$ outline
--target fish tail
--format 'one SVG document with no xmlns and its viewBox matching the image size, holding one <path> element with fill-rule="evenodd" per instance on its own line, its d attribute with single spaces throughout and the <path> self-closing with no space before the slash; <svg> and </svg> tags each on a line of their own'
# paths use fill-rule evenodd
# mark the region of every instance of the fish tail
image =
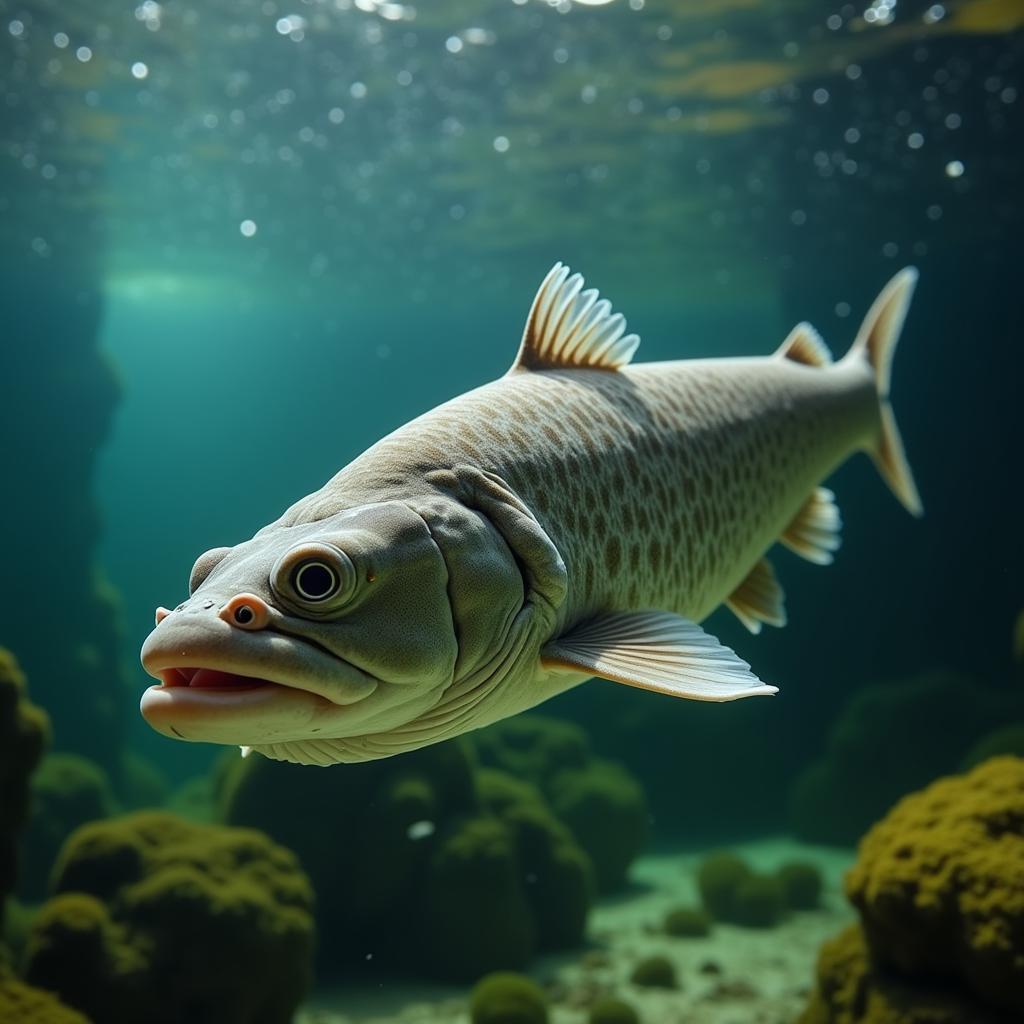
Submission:
<svg viewBox="0 0 1024 1024">
<path fill-rule="evenodd" d="M 874 374 L 879 403 L 879 432 L 870 453 L 880 473 L 896 497 L 912 515 L 922 516 L 923 508 L 889 399 L 892 360 L 918 277 L 917 269 L 908 266 L 896 274 L 883 289 L 867 313 L 846 360 L 866 360 Z"/>
</svg>

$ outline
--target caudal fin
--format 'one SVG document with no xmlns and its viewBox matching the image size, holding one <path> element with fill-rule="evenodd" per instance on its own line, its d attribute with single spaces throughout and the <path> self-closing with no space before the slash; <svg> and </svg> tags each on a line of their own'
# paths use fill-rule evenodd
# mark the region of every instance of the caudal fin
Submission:
<svg viewBox="0 0 1024 1024">
<path fill-rule="evenodd" d="M 917 269 L 908 266 L 896 274 L 883 289 L 866 315 L 847 358 L 865 358 L 874 371 L 880 406 L 880 428 L 878 440 L 871 454 L 881 474 L 896 497 L 912 515 L 922 516 L 923 506 L 906 455 L 889 399 L 892 360 L 918 277 Z"/>
</svg>

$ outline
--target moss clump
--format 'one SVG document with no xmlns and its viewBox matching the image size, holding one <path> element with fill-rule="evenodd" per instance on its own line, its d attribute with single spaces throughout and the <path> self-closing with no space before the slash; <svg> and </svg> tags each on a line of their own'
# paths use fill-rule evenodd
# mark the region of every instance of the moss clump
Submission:
<svg viewBox="0 0 1024 1024">
<path fill-rule="evenodd" d="M 945 778 L 902 800 L 863 840 L 857 862 L 846 878 L 847 895 L 860 913 L 866 939 L 878 964 L 911 978 L 945 977 L 958 984 L 981 1004 L 1024 1018 L 1024 829 L 1024 758 L 1002 757 L 988 760 L 966 775 Z"/>
<path fill-rule="evenodd" d="M 90 1024 L 89 1020 L 78 1012 L 66 1006 L 50 993 L 27 985 L 0 965 L 0 1021 L 16 1024 Z"/>
<path fill-rule="evenodd" d="M 639 961 L 634 967 L 630 975 L 631 982 L 640 987 L 674 989 L 679 987 L 676 971 L 673 963 L 665 956 L 652 956 Z"/>
<path fill-rule="evenodd" d="M 696 938 L 705 937 L 710 934 L 712 922 L 710 915 L 703 909 L 690 907 L 678 907 L 668 912 L 664 918 L 663 927 L 666 933 L 675 937 L 691 937 Z"/>
<path fill-rule="evenodd" d="M 823 878 L 820 870 L 814 863 L 795 861 L 783 864 L 775 874 L 782 887 L 786 906 L 793 910 L 809 910 L 818 908 L 823 887 Z"/>
<path fill-rule="evenodd" d="M 797 1020 L 797 1024 L 1008 1024 L 1006 1016 L 981 1006 L 964 993 L 936 978 L 920 981 L 911 981 L 881 969 L 874 963 L 860 926 L 852 925 L 822 946 L 818 957 L 815 988 L 807 1007 Z"/>
<path fill-rule="evenodd" d="M 782 918 L 786 909 L 786 901 L 783 886 L 778 878 L 770 875 L 753 874 L 740 882 L 735 892 L 732 923 L 758 928 L 774 927 Z"/>
<path fill-rule="evenodd" d="M 698 867 L 697 882 L 703 906 L 714 919 L 729 922 L 735 921 L 736 913 L 736 896 L 738 888 L 752 875 L 752 870 L 745 860 L 734 854 L 722 850 L 705 858 Z"/>
<path fill-rule="evenodd" d="M 104 1024 L 175 1024 L 186 1019 L 194 1024 L 287 1024 L 310 982 L 313 934 L 311 889 L 292 854 L 256 831 L 193 824 L 163 812 L 144 812 L 80 827 L 63 848 L 53 877 L 57 895 L 42 907 L 32 926 L 26 952 L 26 981 L 56 993 L 64 1001 Z"/>
<path fill-rule="evenodd" d="M 588 1017 L 588 1024 L 641 1024 L 638 1012 L 629 1004 L 617 998 L 603 998 L 591 1006 Z"/>
<path fill-rule="evenodd" d="M 88 822 L 108 818 L 118 811 L 106 770 L 85 757 L 70 753 L 50 753 L 42 762 L 32 781 L 32 809 L 23 840 L 24 868 L 18 887 L 19 896 L 36 902 L 46 896 L 50 872 L 62 844 L 77 827 Z"/>
<path fill-rule="evenodd" d="M 471 998 L 470 1015 L 471 1024 L 547 1024 L 548 1016 L 546 1000 L 543 991 L 530 979 L 520 974 L 509 972 L 497 972 L 485 976 L 474 987 Z"/>
</svg>

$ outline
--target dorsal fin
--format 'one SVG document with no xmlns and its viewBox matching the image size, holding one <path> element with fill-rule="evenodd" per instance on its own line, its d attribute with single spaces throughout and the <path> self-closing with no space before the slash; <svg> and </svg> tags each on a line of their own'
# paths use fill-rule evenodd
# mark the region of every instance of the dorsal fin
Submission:
<svg viewBox="0 0 1024 1024">
<path fill-rule="evenodd" d="M 841 517 L 832 491 L 823 487 L 817 487 L 779 538 L 783 544 L 802 557 L 817 564 L 827 565 L 833 561 L 834 553 L 841 545 Z"/>
<path fill-rule="evenodd" d="M 639 337 L 634 334 L 624 335 L 626 323 L 622 314 L 612 313 L 610 302 L 599 298 L 596 289 L 583 290 L 584 278 L 559 262 L 548 273 L 535 296 L 527 321 L 514 369 L 597 368 L 615 371 L 629 363 L 639 343 Z"/>
<path fill-rule="evenodd" d="M 786 359 L 812 367 L 820 367 L 832 364 L 833 358 L 823 339 L 814 327 L 806 322 L 801 322 L 794 327 L 780 347 L 777 354 Z"/>
<path fill-rule="evenodd" d="M 773 567 L 767 558 L 762 558 L 753 568 L 725 602 L 727 606 L 750 632 L 756 634 L 760 632 L 763 622 L 780 628 L 787 623 L 783 590 L 777 579 Z"/>
</svg>

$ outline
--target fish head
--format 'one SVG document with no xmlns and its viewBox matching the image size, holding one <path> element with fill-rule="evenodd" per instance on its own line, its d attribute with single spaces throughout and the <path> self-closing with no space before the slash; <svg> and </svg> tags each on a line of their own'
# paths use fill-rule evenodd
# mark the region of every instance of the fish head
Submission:
<svg viewBox="0 0 1024 1024">
<path fill-rule="evenodd" d="M 413 719 L 436 704 L 452 681 L 458 648 L 444 558 L 423 516 L 401 501 L 361 505 L 312 522 L 267 527 L 250 540 L 233 547 L 212 549 L 199 557 L 191 573 L 188 599 L 172 610 L 158 609 L 156 626 L 141 648 L 142 666 L 160 682 L 144 691 L 141 713 L 156 731 L 185 740 L 247 746 L 329 737 L 358 736 L 383 731 Z"/>
</svg>

